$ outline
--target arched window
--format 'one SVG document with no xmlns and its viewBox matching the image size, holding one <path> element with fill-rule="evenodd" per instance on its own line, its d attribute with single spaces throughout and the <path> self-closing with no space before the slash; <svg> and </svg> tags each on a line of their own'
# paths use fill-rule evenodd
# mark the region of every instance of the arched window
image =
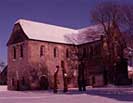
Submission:
<svg viewBox="0 0 133 103">
<path fill-rule="evenodd" d="M 86 57 L 87 53 L 86 52 L 86 48 L 83 48 L 83 57 Z"/>
<path fill-rule="evenodd" d="M 44 54 L 44 46 L 41 46 L 40 49 L 40 56 L 43 56 Z"/>
<path fill-rule="evenodd" d="M 66 56 L 68 59 L 69 55 L 69 51 L 70 50 L 66 49 Z"/>
<path fill-rule="evenodd" d="M 58 56 L 57 55 L 57 48 L 54 48 L 54 57 Z"/>
<path fill-rule="evenodd" d="M 23 57 L 23 45 L 20 45 L 20 57 Z"/>
<path fill-rule="evenodd" d="M 95 45 L 95 55 L 100 55 L 101 51 L 100 46 L 100 44 L 96 44 L 98 45 Z"/>
<path fill-rule="evenodd" d="M 16 59 L 16 47 L 13 47 L 13 59 Z"/>
<path fill-rule="evenodd" d="M 87 50 L 87 56 L 89 59 L 90 55 L 90 47 L 88 47 Z"/>
<path fill-rule="evenodd" d="M 93 57 L 94 51 L 93 50 L 93 46 L 90 46 L 90 57 Z"/>
</svg>

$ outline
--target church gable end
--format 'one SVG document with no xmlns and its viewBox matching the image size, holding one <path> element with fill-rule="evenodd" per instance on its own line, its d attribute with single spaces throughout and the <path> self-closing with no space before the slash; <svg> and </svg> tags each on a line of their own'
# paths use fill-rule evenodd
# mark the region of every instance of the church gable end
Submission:
<svg viewBox="0 0 133 103">
<path fill-rule="evenodd" d="M 7 44 L 8 45 L 14 44 L 20 42 L 24 41 L 24 40 L 28 39 L 28 38 L 23 31 L 20 25 L 21 24 L 15 24 L 11 35 Z"/>
</svg>

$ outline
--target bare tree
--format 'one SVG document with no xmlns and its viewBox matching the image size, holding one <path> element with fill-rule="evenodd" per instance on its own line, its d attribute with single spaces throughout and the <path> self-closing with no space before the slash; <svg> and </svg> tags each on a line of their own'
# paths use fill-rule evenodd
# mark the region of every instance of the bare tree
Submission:
<svg viewBox="0 0 133 103">
<path fill-rule="evenodd" d="M 119 48 L 120 52 L 121 52 L 119 56 L 122 57 L 123 57 L 123 50 L 126 46 L 126 44 L 122 36 L 122 31 L 123 33 L 125 29 L 126 31 L 131 32 L 133 28 L 133 5 L 126 5 L 114 2 L 105 2 L 101 4 L 98 4 L 96 7 L 96 8 L 91 11 L 91 17 L 94 22 L 102 25 L 106 39 L 105 41 L 107 42 L 108 48 L 108 54 L 111 55 L 111 53 L 115 52 L 115 50 L 114 46 L 118 45 L 117 46 L 116 48 L 120 47 Z M 118 54 L 118 51 L 117 52 Z"/>
<path fill-rule="evenodd" d="M 104 2 L 102 3 L 97 5 L 91 12 L 91 17 L 94 22 L 101 24 L 104 28 L 104 31 L 108 36 L 111 32 L 112 24 L 114 23 L 118 25 L 120 29 L 120 26 L 121 24 L 129 26 L 126 28 L 130 28 L 128 29 L 131 30 L 133 25 L 133 6 L 131 3 L 130 5 L 117 3 L 118 2 Z"/>
<path fill-rule="evenodd" d="M 120 62 L 124 57 L 124 50 L 126 47 L 126 43 L 124 38 L 123 37 L 123 33 L 125 33 L 125 31 L 129 33 L 131 33 L 131 32 L 133 28 L 133 5 L 122 4 L 117 2 L 104 2 L 102 3 L 97 5 L 91 12 L 91 17 L 94 22 L 101 25 L 103 27 L 103 31 L 105 35 L 104 34 L 103 41 L 103 50 L 105 50 L 105 53 L 103 55 L 103 62 L 108 65 L 105 65 L 110 68 L 109 74 L 111 74 L 109 78 L 111 79 L 113 75 L 113 72 L 111 68 L 114 68 L 118 61 Z M 112 75 L 111 73 L 112 71 Z"/>
</svg>

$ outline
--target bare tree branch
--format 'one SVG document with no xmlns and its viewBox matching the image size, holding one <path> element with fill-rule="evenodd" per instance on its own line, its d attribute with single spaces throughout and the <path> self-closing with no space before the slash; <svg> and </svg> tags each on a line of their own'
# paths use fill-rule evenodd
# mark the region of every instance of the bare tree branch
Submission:
<svg viewBox="0 0 133 103">
<path fill-rule="evenodd" d="M 123 33 L 122 32 L 128 31 L 130 34 L 133 29 L 133 5 L 119 4 L 121 3 L 113 2 L 104 2 L 100 4 L 99 4 L 91 11 L 91 15 L 92 21 L 93 21 L 97 24 L 101 24 L 104 30 L 104 32 L 108 46 L 107 46 L 110 57 L 115 57 L 113 53 L 117 50 L 118 46 L 120 50 L 118 50 L 116 54 L 119 54 L 118 57 L 123 57 L 123 51 L 126 46 L 125 42 L 122 36 Z M 114 48 L 115 46 L 116 48 Z M 122 53 L 119 53 L 120 52 Z"/>
</svg>

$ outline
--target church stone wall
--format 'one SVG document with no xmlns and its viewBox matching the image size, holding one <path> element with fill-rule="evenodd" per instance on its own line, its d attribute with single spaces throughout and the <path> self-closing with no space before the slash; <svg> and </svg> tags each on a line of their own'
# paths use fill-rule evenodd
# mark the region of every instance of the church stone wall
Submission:
<svg viewBox="0 0 133 103">
<path fill-rule="evenodd" d="M 25 41 L 21 43 L 13 44 L 8 46 L 8 66 L 9 64 L 8 71 L 8 88 L 11 89 L 17 89 L 18 84 L 21 89 L 26 88 L 35 89 L 39 89 L 39 80 L 41 76 L 46 75 L 48 76 L 49 83 L 49 87 L 52 88 L 53 86 L 53 76 L 57 65 L 59 66 L 58 85 L 61 88 L 63 88 L 63 77 L 62 71 L 61 62 L 64 62 L 65 67 L 66 71 L 70 77 L 70 80 L 69 87 L 76 86 L 77 83 L 75 82 L 78 81 L 73 79 L 76 79 L 77 71 L 77 67 L 78 63 L 77 60 L 71 58 L 75 49 L 75 47 L 71 45 L 67 45 L 54 43 L 44 42 L 31 40 L 27 41 L 27 40 Z M 19 48 L 22 43 L 23 47 L 23 56 L 21 59 L 20 54 L 20 48 Z M 13 49 L 14 45 L 16 48 L 16 59 L 13 59 Z M 44 47 L 43 54 L 44 55 L 40 56 L 40 47 L 42 46 Z M 56 57 L 54 57 L 54 48 L 56 48 Z M 68 50 L 68 58 L 66 55 L 66 50 Z M 73 77 L 74 75 L 72 74 L 75 74 L 75 77 Z M 76 83 L 73 83 L 74 82 Z"/>
</svg>

